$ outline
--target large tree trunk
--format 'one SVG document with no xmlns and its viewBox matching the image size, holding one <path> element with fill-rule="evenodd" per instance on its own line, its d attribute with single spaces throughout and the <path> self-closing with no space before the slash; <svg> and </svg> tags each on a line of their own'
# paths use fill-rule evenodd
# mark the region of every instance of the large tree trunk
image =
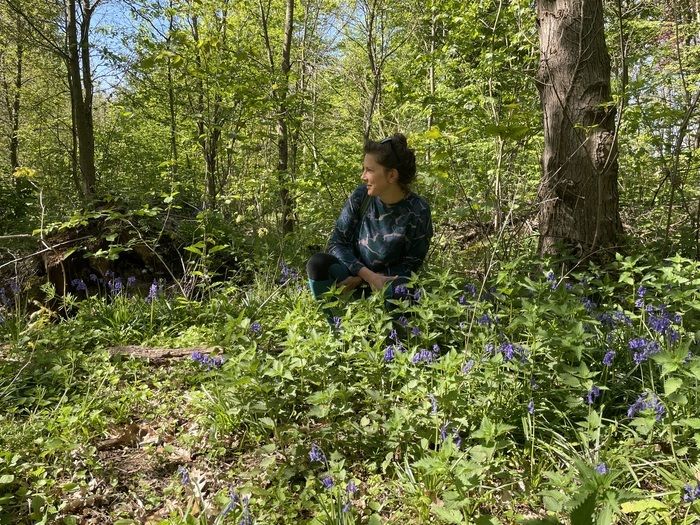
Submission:
<svg viewBox="0 0 700 525">
<path fill-rule="evenodd" d="M 542 254 L 573 254 L 579 257 L 587 257 L 615 247 L 622 228 L 619 216 L 617 178 L 618 170 L 614 107 L 611 103 L 610 84 L 610 61 L 604 37 L 602 0 L 538 0 L 538 18 L 541 54 L 538 75 L 538 85 L 543 110 L 545 147 L 542 157 L 543 172 L 539 192 L 540 207 L 539 218 L 540 239 L 538 251 Z"/>
<path fill-rule="evenodd" d="M 289 189 L 289 139 L 287 101 L 289 86 L 289 75 L 291 67 L 291 50 L 293 26 L 294 0 L 286 0 L 286 7 L 284 37 L 282 52 L 281 70 L 282 76 L 279 92 L 279 111 L 277 125 L 278 157 L 277 169 L 280 185 L 280 198 L 282 206 L 282 227 L 283 233 L 291 233 L 294 228 L 294 204 L 293 197 Z"/>
</svg>

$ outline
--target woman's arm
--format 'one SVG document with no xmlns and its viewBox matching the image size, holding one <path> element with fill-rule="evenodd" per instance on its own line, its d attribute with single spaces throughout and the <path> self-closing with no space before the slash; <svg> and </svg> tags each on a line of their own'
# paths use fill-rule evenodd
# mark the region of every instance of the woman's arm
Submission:
<svg viewBox="0 0 700 525">
<path fill-rule="evenodd" d="M 346 202 L 338 218 L 329 243 L 328 252 L 342 262 L 349 270 L 351 274 L 356 275 L 364 265 L 357 257 L 354 250 L 354 243 L 357 238 L 358 230 L 361 224 L 360 210 L 364 199 L 367 194 L 367 187 L 363 185 L 355 189 Z"/>
<path fill-rule="evenodd" d="M 428 252 L 433 232 L 433 228 L 430 209 L 428 205 L 425 201 L 421 201 L 421 206 L 418 212 L 418 220 L 413 230 L 410 235 L 405 255 L 399 263 L 387 267 L 387 274 L 410 277 L 411 273 L 417 272 L 423 263 Z"/>
</svg>

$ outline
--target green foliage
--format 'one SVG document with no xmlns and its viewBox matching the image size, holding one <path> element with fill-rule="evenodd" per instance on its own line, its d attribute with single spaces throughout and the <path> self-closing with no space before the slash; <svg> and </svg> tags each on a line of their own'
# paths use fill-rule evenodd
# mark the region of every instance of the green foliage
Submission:
<svg viewBox="0 0 700 525">
<path fill-rule="evenodd" d="M 324 316 L 294 276 L 280 283 L 278 271 L 264 269 L 253 287 L 215 286 L 197 301 L 166 293 L 149 302 L 131 292 L 115 297 L 98 294 L 72 304 L 75 315 L 56 324 L 24 322 L 20 344 L 5 324 L 2 333 L 12 359 L 2 362 L 3 454 L 0 472 L 3 513 L 21 513 L 28 520 L 69 519 L 73 487 L 89 490 L 88 479 L 99 474 L 109 457 L 94 446 L 111 428 L 131 422 L 168 421 L 175 412 L 190 430 L 159 429 L 170 434 L 160 455 L 183 449 L 199 454 L 171 463 L 168 490 L 153 496 L 154 505 L 166 497 L 172 510 L 162 523 L 235 523 L 243 517 L 242 494 L 249 496 L 249 512 L 259 521 L 311 520 L 315 523 L 357 523 L 399 519 L 413 523 L 528 522 L 535 514 L 542 523 L 612 523 L 621 518 L 689 523 L 698 503 L 682 501 L 686 484 L 694 487 L 698 458 L 697 380 L 700 375 L 696 327 L 700 313 L 698 263 L 677 257 L 660 262 L 620 257 L 611 267 L 558 276 L 540 261 L 518 260 L 499 266 L 485 282 L 466 281 L 449 270 L 420 275 L 420 299 L 398 298 L 388 312 L 380 295 L 356 302 L 332 296 L 341 318 L 339 332 L 329 330 Z M 145 342 L 162 346 L 218 346 L 225 361 L 191 359 L 160 371 L 130 359 L 108 357 L 105 346 Z M 84 466 L 80 473 L 66 474 L 76 455 Z M 182 485 L 176 467 L 186 467 L 190 481 Z M 322 452 L 322 459 L 308 455 L 313 446 Z M 134 519 L 134 514 L 113 514 L 113 518 Z M 124 498 L 116 485 L 111 497 Z"/>
</svg>

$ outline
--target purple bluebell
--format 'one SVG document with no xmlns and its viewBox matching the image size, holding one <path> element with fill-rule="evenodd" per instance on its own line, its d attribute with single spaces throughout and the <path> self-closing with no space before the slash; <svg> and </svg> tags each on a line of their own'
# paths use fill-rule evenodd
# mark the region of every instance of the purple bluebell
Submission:
<svg viewBox="0 0 700 525">
<path fill-rule="evenodd" d="M 358 492 L 358 488 L 354 481 L 350 480 L 347 484 L 346 488 L 346 492 L 351 495 L 353 495 L 357 493 Z"/>
<path fill-rule="evenodd" d="M 224 358 L 221 356 L 210 356 L 198 351 L 196 351 L 191 354 L 191 359 L 197 362 L 203 366 L 206 366 L 209 371 L 215 368 L 220 368 L 224 362 Z"/>
<path fill-rule="evenodd" d="M 433 415 L 437 414 L 438 410 L 438 405 L 436 397 L 432 393 L 428 395 L 429 400 L 431 404 L 431 414 Z"/>
<path fill-rule="evenodd" d="M 633 359 L 636 364 L 641 364 L 652 356 L 660 352 L 660 347 L 658 342 L 642 338 L 634 338 L 628 342 L 629 348 L 634 351 L 633 354 Z"/>
<path fill-rule="evenodd" d="M 555 290 L 558 286 L 557 282 L 557 278 L 553 271 L 549 271 L 546 275 L 547 282 L 551 283 L 550 284 L 550 289 Z"/>
<path fill-rule="evenodd" d="M 414 336 L 418 336 L 421 334 L 421 330 L 417 327 L 412 327 L 411 332 L 412 335 Z"/>
<path fill-rule="evenodd" d="M 441 441 L 445 441 L 447 438 L 448 426 L 449 422 L 445 422 L 440 428 L 440 437 Z"/>
<path fill-rule="evenodd" d="M 590 313 L 595 309 L 597 305 L 592 300 L 587 297 L 583 297 L 582 296 L 581 301 L 585 309 Z"/>
<path fill-rule="evenodd" d="M 395 356 L 395 349 L 394 345 L 390 345 L 385 348 L 384 353 L 384 361 L 386 362 L 390 362 L 394 360 Z"/>
<path fill-rule="evenodd" d="M 191 481 L 189 473 L 186 467 L 183 466 L 179 466 L 177 470 L 178 474 L 180 474 L 181 478 L 181 484 L 184 485 L 189 485 Z"/>
<path fill-rule="evenodd" d="M 599 475 L 604 475 L 608 473 L 608 469 L 607 465 L 603 462 L 596 465 L 595 470 Z"/>
<path fill-rule="evenodd" d="M 480 325 L 490 325 L 495 324 L 495 320 L 490 317 L 486 312 L 477 319 L 477 323 Z"/>
<path fill-rule="evenodd" d="M 464 291 L 466 292 L 474 298 L 476 297 L 478 293 L 478 289 L 476 285 L 472 283 L 467 283 L 464 287 Z"/>
<path fill-rule="evenodd" d="M 413 299 L 415 302 L 419 302 L 421 300 L 422 296 L 422 292 L 419 290 L 415 290 L 415 291 L 413 294 Z"/>
<path fill-rule="evenodd" d="M 325 489 L 329 490 L 330 489 L 334 486 L 334 481 L 332 477 L 328 476 L 327 476 L 322 479 L 322 483 Z"/>
<path fill-rule="evenodd" d="M 436 356 L 434 353 L 426 349 L 420 349 L 412 358 L 412 364 L 427 363 L 431 363 L 435 360 Z"/>
<path fill-rule="evenodd" d="M 602 364 L 606 366 L 611 366 L 614 360 L 616 353 L 614 350 L 609 350 L 604 356 L 602 360 Z"/>
<path fill-rule="evenodd" d="M 338 316 L 334 316 L 332 319 L 333 325 L 336 330 L 338 330 L 341 328 L 342 322 L 342 318 Z"/>
<path fill-rule="evenodd" d="M 392 329 L 390 332 L 389 337 L 389 339 L 395 341 L 396 343 L 399 339 L 398 333 L 397 333 L 396 329 Z"/>
<path fill-rule="evenodd" d="M 131 287 L 135 285 L 136 283 L 136 277 L 134 276 L 129 276 L 127 279 L 127 284 L 126 282 L 127 287 Z"/>
<path fill-rule="evenodd" d="M 232 487 L 229 491 L 229 500 L 227 504 L 221 512 L 219 516 L 223 517 L 229 514 L 240 502 L 240 497 Z"/>
<path fill-rule="evenodd" d="M 585 397 L 587 404 L 592 405 L 595 401 L 600 395 L 601 392 L 599 387 L 594 385 L 591 388 L 588 392 Z"/>
<path fill-rule="evenodd" d="M 458 302 L 460 305 L 464 305 L 467 304 L 467 299 L 465 295 L 463 294 L 459 296 Z"/>
<path fill-rule="evenodd" d="M 281 261 L 279 266 L 280 270 L 280 278 L 278 281 L 279 284 L 285 284 L 290 281 L 298 278 L 298 271 L 293 268 L 289 267 L 284 261 Z"/>
<path fill-rule="evenodd" d="M 242 499 L 242 514 L 240 519 L 237 525 L 253 525 L 253 519 L 249 509 L 250 495 L 244 495 Z"/>
<path fill-rule="evenodd" d="M 146 302 L 150 303 L 154 301 L 157 297 L 159 293 L 159 287 L 158 283 L 154 280 L 151 285 L 149 289 L 149 292 L 146 298 Z"/>
<path fill-rule="evenodd" d="M 119 277 L 115 277 L 115 278 L 109 281 L 108 285 L 111 290 L 112 295 L 118 295 L 122 292 L 123 288 L 123 284 L 121 278 Z"/>
<path fill-rule="evenodd" d="M 405 327 L 408 325 L 408 320 L 405 316 L 401 315 L 397 320 L 400 326 Z"/>
<path fill-rule="evenodd" d="M 325 455 L 320 447 L 315 443 L 313 443 L 309 452 L 309 457 L 311 462 L 325 463 L 326 459 Z"/>
<path fill-rule="evenodd" d="M 637 297 L 642 298 L 646 295 L 647 289 L 642 285 L 640 285 L 637 290 L 636 295 L 637 293 Z"/>
<path fill-rule="evenodd" d="M 689 484 L 684 485 L 683 501 L 687 503 L 691 503 L 697 500 L 700 496 L 700 482 L 697 482 L 695 487 Z"/>
<path fill-rule="evenodd" d="M 257 334 L 261 333 L 262 329 L 261 323 L 257 321 L 254 322 L 250 324 L 250 331 L 257 335 Z"/>
<path fill-rule="evenodd" d="M 473 368 L 475 364 L 475 363 L 474 359 L 470 359 L 462 366 L 461 371 L 465 375 L 469 373 Z"/>
<path fill-rule="evenodd" d="M 659 421 L 665 416 L 666 409 L 656 395 L 652 394 L 641 394 L 633 404 L 629 406 L 627 414 L 628 418 L 634 418 L 639 413 L 646 410 L 654 410 L 656 420 Z"/>
<path fill-rule="evenodd" d="M 86 283 L 81 279 L 82 278 L 72 279 L 71 284 L 77 292 L 86 291 L 87 289 Z"/>
<path fill-rule="evenodd" d="M 527 406 L 527 410 L 529 414 L 534 414 L 535 410 L 535 407 L 534 400 L 531 399 L 528 404 Z"/>
<path fill-rule="evenodd" d="M 395 298 L 404 298 L 408 296 L 409 295 L 409 291 L 407 286 L 403 284 L 400 284 L 393 289 L 393 294 Z"/>
<path fill-rule="evenodd" d="M 639 298 L 637 299 L 636 299 L 634 304 L 636 308 L 642 309 L 643 307 L 644 309 L 644 300 L 640 298 Z"/>
</svg>

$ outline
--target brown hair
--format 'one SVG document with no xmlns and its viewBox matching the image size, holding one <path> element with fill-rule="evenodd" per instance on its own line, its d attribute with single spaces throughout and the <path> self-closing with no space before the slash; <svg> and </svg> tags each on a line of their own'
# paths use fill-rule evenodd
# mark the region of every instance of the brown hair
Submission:
<svg viewBox="0 0 700 525">
<path fill-rule="evenodd" d="M 377 162 L 384 167 L 388 169 L 396 169 L 399 175 L 398 182 L 402 187 L 407 188 L 416 178 L 416 159 L 414 150 L 409 148 L 405 135 L 397 133 L 378 142 L 369 140 L 364 144 L 364 154 L 370 154 L 374 155 Z"/>
</svg>

